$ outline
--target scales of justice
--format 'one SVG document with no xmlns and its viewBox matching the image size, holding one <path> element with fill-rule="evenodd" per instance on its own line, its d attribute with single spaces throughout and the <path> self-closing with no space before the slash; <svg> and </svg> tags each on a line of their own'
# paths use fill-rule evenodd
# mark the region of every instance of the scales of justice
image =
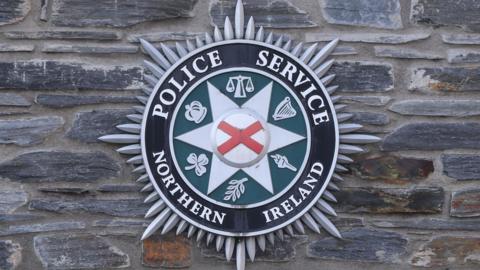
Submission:
<svg viewBox="0 0 480 270">
<path fill-rule="evenodd" d="M 254 88 L 251 77 L 248 77 L 240 75 L 238 76 L 230 77 L 227 84 L 226 89 L 230 93 L 234 92 L 234 98 L 246 98 L 246 93 L 248 92 L 250 93 L 254 91 Z M 236 81 L 236 85 L 234 85 L 234 81 Z M 246 86 L 244 83 L 246 80 Z"/>
</svg>

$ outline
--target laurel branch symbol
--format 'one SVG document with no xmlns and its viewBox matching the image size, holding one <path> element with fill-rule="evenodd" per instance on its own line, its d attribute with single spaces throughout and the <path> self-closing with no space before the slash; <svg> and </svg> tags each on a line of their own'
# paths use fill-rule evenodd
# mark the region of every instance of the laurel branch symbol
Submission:
<svg viewBox="0 0 480 270">
<path fill-rule="evenodd" d="M 239 180 L 233 180 L 229 181 L 229 187 L 228 185 L 227 190 L 225 193 L 224 200 L 228 201 L 231 200 L 234 202 L 238 199 L 244 194 L 245 190 L 244 182 L 247 182 L 248 180 L 247 178 L 243 178 Z"/>
</svg>

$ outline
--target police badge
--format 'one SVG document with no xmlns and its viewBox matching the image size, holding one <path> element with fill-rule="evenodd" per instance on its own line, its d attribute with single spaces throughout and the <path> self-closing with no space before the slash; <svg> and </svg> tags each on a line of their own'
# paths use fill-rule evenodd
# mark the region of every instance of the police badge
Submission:
<svg viewBox="0 0 480 270">
<path fill-rule="evenodd" d="M 337 90 L 337 86 L 329 86 L 336 75 L 326 75 L 334 61 L 327 59 L 339 41 L 334 40 L 318 50 L 318 43 L 305 48 L 301 42 L 293 46 L 293 42 L 280 37 L 274 41 L 272 33 L 265 35 L 263 27 L 256 30 L 253 17 L 244 27 L 243 3 L 239 0 L 236 5 L 234 27 L 226 17 L 223 34 L 216 26 L 212 36 L 207 32 L 204 39 L 197 38 L 194 44 L 187 39 L 185 46 L 177 42 L 175 49 L 162 44 L 160 50 L 142 39 L 142 46 L 154 61 L 143 62 L 152 75 L 145 75 L 147 84 L 144 88 L 145 96 L 139 96 L 138 100 L 145 105 L 134 107 L 140 113 L 127 116 L 133 123 L 117 126 L 126 133 L 103 136 L 99 139 L 111 143 L 128 144 L 117 151 L 123 154 L 134 155 L 126 163 L 137 165 L 133 172 L 142 174 L 137 181 L 147 183 L 143 191 L 152 191 L 144 201 L 152 205 L 146 214 L 146 218 L 155 217 L 142 235 L 143 240 L 159 229 L 163 235 L 175 228 L 177 234 L 187 231 L 189 237 L 196 235 L 197 242 L 205 238 L 207 245 L 214 241 L 217 251 L 224 249 L 227 260 L 231 259 L 235 250 L 237 269 L 244 269 L 246 254 L 253 262 L 257 245 L 263 251 L 268 240 L 272 245 L 276 236 L 282 239 L 284 234 L 305 233 L 304 226 L 319 234 L 321 227 L 337 238 L 342 236 L 327 216 L 337 216 L 329 202 L 337 202 L 331 191 L 339 189 L 331 180 L 343 180 L 338 174 L 348 170 L 342 165 L 353 161 L 345 155 L 363 152 L 358 144 L 377 142 L 377 137 L 355 133 L 347 134 L 361 129 L 360 125 L 346 122 L 353 115 L 341 112 L 345 106 L 337 104 L 340 96 L 330 96 Z"/>
</svg>

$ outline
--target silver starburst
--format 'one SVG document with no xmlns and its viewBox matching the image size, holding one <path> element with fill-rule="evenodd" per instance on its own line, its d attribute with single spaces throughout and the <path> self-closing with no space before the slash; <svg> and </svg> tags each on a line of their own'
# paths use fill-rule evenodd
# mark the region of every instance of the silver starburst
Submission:
<svg viewBox="0 0 480 270">
<path fill-rule="evenodd" d="M 176 228 L 177 235 L 187 231 L 188 238 L 195 236 L 197 241 L 206 240 L 207 245 L 214 241 L 217 252 L 224 248 L 226 259 L 230 260 L 235 252 L 236 265 L 238 270 L 245 270 L 245 259 L 248 255 L 249 260 L 254 261 L 257 246 L 264 252 L 266 245 L 266 240 L 273 245 L 275 236 L 282 239 L 284 234 L 293 235 L 295 230 L 301 234 L 305 234 L 305 226 L 315 232 L 320 233 L 321 229 L 338 238 L 342 237 L 335 225 L 329 220 L 328 216 L 336 216 L 336 212 L 330 204 L 337 202 L 336 197 L 330 192 L 340 190 L 334 182 L 340 182 L 344 179 L 339 175 L 349 170 L 344 166 L 354 161 L 347 155 L 365 152 L 359 145 L 378 142 L 380 138 L 370 135 L 356 133 L 363 126 L 347 122 L 354 115 L 347 113 L 342 113 L 346 105 L 340 104 L 341 97 L 335 94 L 338 87 L 331 84 L 336 75 L 327 73 L 335 61 L 328 58 L 338 43 L 338 39 L 333 40 L 321 48 L 316 43 L 305 48 L 302 42 L 295 44 L 292 40 L 282 37 L 275 40 L 272 32 L 266 34 L 263 27 L 259 27 L 257 31 L 253 17 L 249 18 L 246 27 L 244 23 L 244 12 L 242 0 L 238 0 L 235 10 L 235 16 L 234 25 L 226 16 L 223 33 L 216 25 L 212 35 L 206 32 L 203 39 L 198 37 L 193 41 L 187 39 L 185 44 L 177 42 L 174 49 L 162 44 L 159 50 L 145 40 L 141 40 L 142 47 L 154 62 L 144 60 L 144 66 L 152 74 L 144 76 L 146 83 L 143 87 L 143 95 L 137 97 L 140 105 L 134 107 L 136 114 L 127 115 L 130 122 L 116 127 L 124 133 L 103 136 L 98 139 L 105 142 L 126 145 L 116 150 L 120 153 L 133 156 L 126 161 L 135 166 L 133 172 L 140 175 L 136 182 L 146 183 L 141 192 L 149 192 L 144 202 L 151 205 L 145 216 L 147 218 L 154 218 L 143 234 L 142 240 L 148 237 L 159 229 L 162 235 Z M 141 154 L 140 139 L 140 129 L 146 104 L 156 84 L 171 66 L 182 59 L 190 52 L 204 45 L 231 39 L 253 40 L 273 45 L 295 57 L 310 67 L 318 77 L 327 90 L 335 109 L 339 128 L 340 138 L 339 153 L 333 177 L 317 203 L 299 219 L 273 233 L 251 237 L 227 237 L 206 232 L 183 220 L 167 206 L 154 189 L 151 180 L 147 175 Z"/>
</svg>

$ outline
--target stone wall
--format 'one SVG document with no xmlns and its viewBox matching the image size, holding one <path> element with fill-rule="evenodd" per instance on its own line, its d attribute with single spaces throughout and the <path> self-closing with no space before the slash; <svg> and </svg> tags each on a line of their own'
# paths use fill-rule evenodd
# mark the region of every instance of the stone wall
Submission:
<svg viewBox="0 0 480 270">
<path fill-rule="evenodd" d="M 258 23 L 295 39 L 323 43 L 339 35 L 341 42 L 335 53 L 335 83 L 339 85 L 345 102 L 357 121 L 365 125 L 364 131 L 383 137 L 383 141 L 370 147 L 369 152 L 357 157 L 337 196 L 338 217 L 334 220 L 345 240 L 336 240 L 326 234 L 298 236 L 280 241 L 258 256 L 256 264 L 247 264 L 248 269 L 407 269 L 414 267 L 437 269 L 479 269 L 480 260 L 480 0 L 246 0 L 245 13 L 255 16 Z M 157 43 L 193 38 L 233 13 L 234 0 L 40 0 L 1 0 L 0 5 L 0 248 L 0 269 L 92 269 L 113 268 L 146 269 L 152 267 L 189 267 L 193 269 L 234 269 L 234 264 L 225 262 L 224 256 L 183 236 L 154 236 L 142 243 L 139 238 L 147 222 L 142 219 L 148 205 L 143 204 L 142 186 L 135 183 L 131 168 L 113 147 L 97 141 L 96 137 L 114 132 L 114 126 L 123 122 L 135 100 L 134 96 L 143 81 L 142 60 L 145 56 L 139 48 L 138 37 Z"/>
</svg>

